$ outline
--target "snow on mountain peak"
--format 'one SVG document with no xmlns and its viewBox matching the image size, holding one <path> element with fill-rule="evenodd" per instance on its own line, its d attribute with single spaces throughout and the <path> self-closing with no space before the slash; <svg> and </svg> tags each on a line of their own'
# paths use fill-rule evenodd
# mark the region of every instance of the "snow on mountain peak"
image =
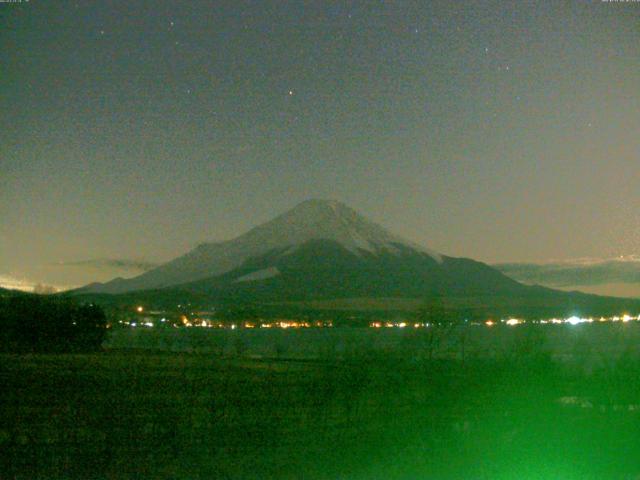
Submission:
<svg viewBox="0 0 640 480">
<path fill-rule="evenodd" d="M 373 253 L 385 250 L 393 253 L 398 251 L 398 245 L 402 245 L 428 254 L 439 261 L 440 255 L 403 239 L 391 233 L 379 225 L 365 218 L 343 203 L 333 200 L 310 199 L 303 202 L 269 222 L 261 225 L 240 236 L 235 240 L 254 244 L 258 244 L 272 248 L 299 245 L 309 240 L 322 239 L 336 241 L 354 253 L 359 254 L 362 249 Z"/>
</svg>

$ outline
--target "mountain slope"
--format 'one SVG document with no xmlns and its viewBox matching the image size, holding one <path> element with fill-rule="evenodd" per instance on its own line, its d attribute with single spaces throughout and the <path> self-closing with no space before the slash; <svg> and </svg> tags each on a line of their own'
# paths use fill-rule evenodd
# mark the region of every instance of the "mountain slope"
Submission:
<svg viewBox="0 0 640 480">
<path fill-rule="evenodd" d="M 295 252 L 275 251 L 250 259 L 238 268 L 219 276 L 164 289 L 156 292 L 156 298 L 168 295 L 172 298 L 186 297 L 235 306 L 250 303 L 254 305 L 296 305 L 314 310 L 335 309 L 335 305 L 342 304 L 344 309 L 358 311 L 368 304 L 375 304 L 377 310 L 396 310 L 401 299 L 414 301 L 404 302 L 411 311 L 433 298 L 443 299 L 456 318 L 482 319 L 514 316 L 532 318 L 566 317 L 575 315 L 598 316 L 640 311 L 640 302 L 634 300 L 595 296 L 574 292 L 562 292 L 538 286 L 526 286 L 509 278 L 485 264 L 468 259 L 443 256 L 437 261 L 427 254 L 399 247 L 395 253 L 370 254 L 356 255 L 335 242 L 323 240 L 312 240 L 300 246 Z"/>
<path fill-rule="evenodd" d="M 482 295 L 494 292 L 516 292 L 524 287 L 484 264 L 471 260 L 440 256 L 436 258 L 426 253 L 398 244 L 393 245 L 393 250 L 385 250 L 377 253 L 362 251 L 355 253 L 334 240 L 308 240 L 293 251 L 277 249 L 260 256 L 250 258 L 239 267 L 221 275 L 177 286 L 181 290 L 203 294 L 219 300 L 244 300 L 279 301 L 358 297 L 422 297 L 432 295 Z"/>
<path fill-rule="evenodd" d="M 320 314 L 329 310 L 335 315 L 339 311 L 360 315 L 366 312 L 387 316 L 415 310 L 436 297 L 445 302 L 452 316 L 459 319 L 484 320 L 488 318 L 506 318 L 512 316 L 530 318 L 568 317 L 575 315 L 598 316 L 640 312 L 640 301 L 591 295 L 576 292 L 562 292 L 538 286 L 526 286 L 509 278 L 485 264 L 468 259 L 441 256 L 438 261 L 426 253 L 398 246 L 394 253 L 353 252 L 334 241 L 311 239 L 290 252 L 288 248 L 277 249 L 248 259 L 239 267 L 220 275 L 162 289 L 131 292 L 119 295 L 92 295 L 93 300 L 101 303 L 161 305 L 172 309 L 176 304 L 189 302 L 193 305 L 220 306 L 224 311 L 249 307 L 253 312 L 269 316 Z"/>
</svg>

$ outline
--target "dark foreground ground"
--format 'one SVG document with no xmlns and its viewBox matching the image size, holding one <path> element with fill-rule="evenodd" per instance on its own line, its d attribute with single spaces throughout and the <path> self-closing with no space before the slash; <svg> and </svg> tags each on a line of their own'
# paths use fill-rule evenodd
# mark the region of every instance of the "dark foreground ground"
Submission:
<svg viewBox="0 0 640 480">
<path fill-rule="evenodd" d="M 402 355 L 378 352 L 332 361 L 297 361 L 216 357 L 210 354 L 115 351 L 86 355 L 0 355 L 0 479 L 564 479 L 640 479 L 640 361 L 631 351 L 589 369 L 559 363 L 526 345 L 519 350 L 489 359 L 406 360 Z"/>
</svg>

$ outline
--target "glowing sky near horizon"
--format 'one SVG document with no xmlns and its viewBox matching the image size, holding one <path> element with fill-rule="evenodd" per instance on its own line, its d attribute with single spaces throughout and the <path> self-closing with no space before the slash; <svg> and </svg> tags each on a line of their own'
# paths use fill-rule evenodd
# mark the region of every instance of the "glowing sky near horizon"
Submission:
<svg viewBox="0 0 640 480">
<path fill-rule="evenodd" d="M 165 261 L 203 241 L 229 239 L 311 197 L 337 198 L 400 235 L 441 252 L 491 262 L 537 261 L 583 257 L 605 258 L 640 253 L 640 89 L 640 3 L 488 1 L 484 2 L 366 1 L 225 1 L 30 2 L 0 4 L 0 275 L 46 284 L 75 285 L 132 273 L 107 262 L 81 263 L 93 259 Z"/>
</svg>

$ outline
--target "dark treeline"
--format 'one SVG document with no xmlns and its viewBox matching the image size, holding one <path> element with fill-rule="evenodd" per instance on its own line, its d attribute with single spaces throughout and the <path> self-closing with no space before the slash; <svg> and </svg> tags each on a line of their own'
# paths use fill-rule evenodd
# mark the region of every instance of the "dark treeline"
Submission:
<svg viewBox="0 0 640 480">
<path fill-rule="evenodd" d="M 106 316 L 101 308 L 91 304 L 85 305 L 66 299 L 36 295 L 15 295 L 17 296 L 0 297 L 0 351 L 9 352 L 85 352 L 99 349 L 106 336 Z"/>
</svg>

